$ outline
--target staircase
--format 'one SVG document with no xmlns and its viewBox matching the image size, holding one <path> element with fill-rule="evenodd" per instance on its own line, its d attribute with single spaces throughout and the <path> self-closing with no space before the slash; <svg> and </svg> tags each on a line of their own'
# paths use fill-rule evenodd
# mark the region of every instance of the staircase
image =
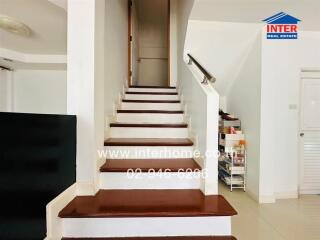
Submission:
<svg viewBox="0 0 320 240">
<path fill-rule="evenodd" d="M 221 195 L 206 196 L 200 191 L 202 178 L 201 166 L 192 158 L 193 142 L 189 137 L 188 125 L 185 120 L 184 112 L 177 89 L 173 87 L 161 87 L 131 86 L 127 90 L 118 110 L 115 122 L 110 124 L 110 137 L 105 142 L 105 149 L 108 153 L 106 161 L 100 169 L 100 189 L 95 196 L 76 196 L 58 215 L 62 219 L 63 239 L 116 239 L 120 238 L 137 239 L 166 239 L 220 240 L 236 239 L 231 236 L 231 216 L 238 214 Z"/>
</svg>

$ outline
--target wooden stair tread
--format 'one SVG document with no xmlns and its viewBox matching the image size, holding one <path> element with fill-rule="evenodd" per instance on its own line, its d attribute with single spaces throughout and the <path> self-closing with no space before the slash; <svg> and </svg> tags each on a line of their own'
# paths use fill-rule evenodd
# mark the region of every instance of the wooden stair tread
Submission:
<svg viewBox="0 0 320 240">
<path fill-rule="evenodd" d="M 120 237 L 114 238 L 116 237 L 108 238 L 62 238 L 62 240 L 237 240 L 235 237 L 231 236 L 175 236 L 171 237 Z"/>
<path fill-rule="evenodd" d="M 190 139 L 186 138 L 110 138 L 106 140 L 105 141 L 104 145 L 107 146 L 193 146 L 193 142 Z"/>
<path fill-rule="evenodd" d="M 157 172 L 162 171 L 168 170 L 171 172 L 177 172 L 180 170 L 184 170 L 190 169 L 193 171 L 197 170 L 201 170 L 201 168 L 194 159 L 190 158 L 186 158 L 184 159 L 108 159 L 104 165 L 100 169 L 101 172 L 126 172 L 130 169 L 136 170 L 137 169 L 141 169 L 142 172 L 147 172 L 151 169 Z"/>
<path fill-rule="evenodd" d="M 127 102 L 142 103 L 180 103 L 180 100 L 133 100 L 123 99 L 122 102 Z"/>
<path fill-rule="evenodd" d="M 172 89 L 176 89 L 176 87 L 162 86 L 146 86 L 134 85 L 130 85 L 129 88 L 157 88 Z"/>
<path fill-rule="evenodd" d="M 188 126 L 188 124 L 184 123 L 168 124 L 164 124 L 146 123 L 110 123 L 110 127 L 123 127 L 140 128 L 187 128 Z"/>
<path fill-rule="evenodd" d="M 141 95 L 178 95 L 178 93 L 176 92 L 140 92 L 130 91 L 126 91 L 126 94 Z"/>
<path fill-rule="evenodd" d="M 117 113 L 143 113 L 160 114 L 182 114 L 185 112 L 181 110 L 176 111 L 174 110 L 169 111 L 167 110 L 117 110 Z"/>
<path fill-rule="evenodd" d="M 199 190 L 101 190 L 94 196 L 77 196 L 59 213 L 59 217 L 66 218 L 85 218 L 140 217 L 183 217 L 218 216 L 232 216 L 238 214 L 222 195 L 214 195 L 206 196 Z"/>
</svg>

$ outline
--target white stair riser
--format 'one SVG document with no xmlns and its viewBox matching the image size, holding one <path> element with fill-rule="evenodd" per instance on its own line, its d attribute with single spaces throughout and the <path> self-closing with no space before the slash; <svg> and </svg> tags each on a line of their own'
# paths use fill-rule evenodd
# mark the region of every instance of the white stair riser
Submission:
<svg viewBox="0 0 320 240">
<path fill-rule="evenodd" d="M 187 138 L 188 136 L 188 128 L 155 128 L 141 127 L 143 128 L 135 127 L 111 127 L 110 130 L 110 136 L 113 138 Z"/>
<path fill-rule="evenodd" d="M 123 99 L 132 100 L 179 100 L 179 96 L 177 95 L 156 95 L 134 94 L 125 94 L 125 98 Z"/>
<path fill-rule="evenodd" d="M 179 123 L 184 122 L 184 115 L 182 114 L 163 114 L 155 113 L 157 114 L 147 113 L 118 113 L 117 116 L 117 122 L 126 123 L 175 123 Z"/>
<path fill-rule="evenodd" d="M 194 157 L 193 154 L 193 146 L 169 146 L 171 147 L 153 146 L 106 146 L 103 154 L 102 158 L 117 159 L 158 159 L 181 158 L 190 158 Z"/>
<path fill-rule="evenodd" d="M 112 172 L 106 172 L 100 173 L 100 189 L 200 189 L 201 172 L 179 172 L 163 173 L 157 172 L 152 173 L 142 172 L 132 172 L 126 172 L 122 173 Z"/>
<path fill-rule="evenodd" d="M 174 110 L 182 110 L 181 103 L 146 103 L 128 102 L 122 102 L 121 107 L 122 110 L 169 110 L 167 111 Z"/>
<path fill-rule="evenodd" d="M 128 88 L 128 91 L 131 92 L 177 92 L 177 89 L 173 89 L 161 88 L 130 88 L 132 87 Z"/>
<path fill-rule="evenodd" d="M 63 237 L 93 238 L 106 237 L 146 237 L 153 236 L 157 237 L 166 236 L 224 236 L 231 235 L 231 218 L 228 216 L 221 216 L 217 217 L 213 216 L 214 217 L 152 217 L 130 218 L 68 218 L 62 219 L 63 229 Z"/>
</svg>

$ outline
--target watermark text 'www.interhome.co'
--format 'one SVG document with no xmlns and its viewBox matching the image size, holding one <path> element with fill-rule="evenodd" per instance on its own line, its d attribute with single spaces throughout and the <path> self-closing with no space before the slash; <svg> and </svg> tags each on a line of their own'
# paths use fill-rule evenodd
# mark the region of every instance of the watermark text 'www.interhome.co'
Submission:
<svg viewBox="0 0 320 240">
<path fill-rule="evenodd" d="M 179 149 L 181 150 L 175 150 L 167 148 L 157 149 L 145 148 L 143 149 L 134 149 L 130 150 L 126 149 L 127 150 L 119 149 L 114 149 L 98 150 L 98 154 L 99 158 L 106 158 L 115 159 L 122 158 L 120 159 L 133 158 L 139 159 L 148 158 L 194 158 L 207 157 L 205 158 L 212 157 L 219 157 L 220 153 L 220 152 L 216 150 L 214 151 L 207 150 L 203 155 L 200 150 L 185 150 Z"/>
</svg>

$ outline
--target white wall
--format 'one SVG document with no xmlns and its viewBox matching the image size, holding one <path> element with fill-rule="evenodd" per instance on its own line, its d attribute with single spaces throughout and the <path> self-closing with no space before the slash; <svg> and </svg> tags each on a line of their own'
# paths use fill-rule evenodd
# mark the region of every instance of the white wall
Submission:
<svg viewBox="0 0 320 240">
<path fill-rule="evenodd" d="M 300 74 L 302 68 L 320 68 L 320 50 L 318 46 L 320 38 L 320 32 L 312 32 L 300 31 L 299 40 L 283 41 L 270 41 L 265 38 L 266 34 L 263 30 L 261 40 L 257 40 L 243 64 L 227 95 L 227 107 L 229 112 L 233 113 L 242 120 L 242 125 L 248 145 L 248 191 L 261 202 L 274 202 L 275 199 L 297 197 L 297 192 L 299 181 L 299 108 Z M 256 51 L 261 48 L 261 57 Z M 261 41 L 261 47 L 257 42 Z"/>
<path fill-rule="evenodd" d="M 62 70 L 17 70 L 13 72 L 13 112 L 39 113 L 62 114 L 66 114 L 66 104 L 67 80 L 67 75 L 66 71 Z"/>
<path fill-rule="evenodd" d="M 76 184 L 69 188 L 50 203 L 47 206 L 47 239 L 61 239 L 62 235 L 62 220 L 58 216 L 59 211 L 64 207 L 66 203 L 76 195 L 92 195 L 97 191 L 98 181 L 97 175 L 100 161 L 97 151 L 103 149 L 104 141 L 104 131 L 105 127 L 104 120 L 104 70 L 105 66 L 104 62 L 105 26 L 105 0 L 99 0 L 93 1 L 89 0 L 68 0 L 68 53 L 67 110 L 68 114 L 75 114 L 77 117 L 77 137 Z"/>
<path fill-rule="evenodd" d="M 237 117 L 241 119 L 242 130 L 245 134 L 247 146 L 247 192 L 252 195 L 255 199 L 259 200 L 259 176 L 260 168 L 259 170 L 260 150 L 260 103 L 261 95 L 260 91 L 261 87 L 261 33 L 257 32 L 255 40 L 241 62 L 238 63 L 240 70 L 236 74 L 235 79 L 232 85 L 226 94 L 227 106 L 228 112 L 233 114 Z"/>
<path fill-rule="evenodd" d="M 106 0 L 106 4 L 105 9 L 106 13 L 105 22 L 105 85 L 105 112 L 106 118 L 114 114 L 115 104 L 118 102 L 119 96 L 124 86 L 128 80 L 128 36 L 127 38 L 128 30 L 128 22 L 127 18 L 128 12 L 128 0 Z"/>
<path fill-rule="evenodd" d="M 240 64 L 246 56 L 256 38 L 257 35 L 261 28 L 260 24 L 232 23 L 208 21 L 194 20 L 189 20 L 188 30 L 185 44 L 186 51 L 192 55 L 203 67 L 217 79 L 215 86 L 220 95 L 224 96 L 234 80 L 240 68 Z"/>
<path fill-rule="evenodd" d="M 176 1 L 177 7 L 176 5 L 177 11 L 177 27 L 178 31 L 177 38 L 177 48 L 178 64 L 178 68 L 180 68 L 182 63 L 183 63 L 183 58 L 181 58 L 183 55 L 185 40 L 187 29 L 189 18 L 195 1 L 193 0 L 176 0 L 177 2 Z"/>
<path fill-rule="evenodd" d="M 104 136 L 104 74 L 104 46 L 105 0 L 99 0 L 93 1 L 87 0 L 68 0 L 68 68 L 67 75 L 68 79 L 67 84 L 67 113 L 77 115 L 77 162 L 76 171 L 77 181 L 87 185 L 87 191 L 78 194 L 94 194 L 94 182 L 97 178 L 97 169 L 98 155 L 97 150 L 103 148 Z"/>
<path fill-rule="evenodd" d="M 182 78 L 181 74 L 188 71 L 186 67 L 185 68 L 185 63 L 183 57 L 184 52 L 185 40 L 187 29 L 189 17 L 192 9 L 193 8 L 194 0 L 177 0 L 177 30 L 177 50 L 176 48 L 177 54 L 177 65 L 178 73 L 177 86 L 180 87 Z"/>
<path fill-rule="evenodd" d="M 318 21 L 319 15 L 320 2 L 317 0 L 280 0 L 282 1 L 274 0 L 202 0 L 196 0 L 191 16 L 191 20 L 217 21 L 221 22 L 248 23 L 261 23 L 263 19 L 274 15 L 281 11 L 285 12 L 302 20 L 299 24 L 300 30 L 311 31 L 309 30 L 320 31 L 320 22 Z"/>
<path fill-rule="evenodd" d="M 299 165 L 298 148 L 299 135 L 298 137 L 299 122 L 298 109 L 299 111 L 300 72 L 302 68 L 320 68 L 320 50 L 319 46 L 320 38 L 320 32 L 299 32 L 299 40 L 279 41 L 274 41 L 266 40 L 264 34 L 262 49 L 262 88 L 261 93 L 262 97 L 261 102 L 261 162 L 260 166 L 261 174 L 260 179 L 261 183 L 260 194 L 272 197 L 293 197 L 297 195 Z"/>
</svg>

